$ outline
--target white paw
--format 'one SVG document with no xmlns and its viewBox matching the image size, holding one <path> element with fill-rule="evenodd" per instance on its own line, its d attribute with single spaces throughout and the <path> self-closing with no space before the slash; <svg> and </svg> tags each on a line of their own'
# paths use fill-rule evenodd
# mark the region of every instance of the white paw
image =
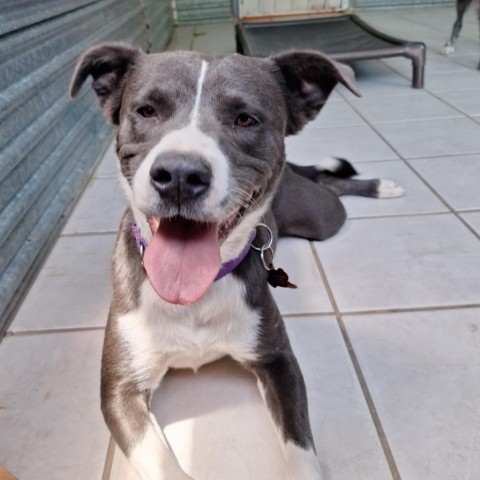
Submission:
<svg viewBox="0 0 480 480">
<path fill-rule="evenodd" d="M 286 447 L 286 457 L 287 461 L 286 468 L 286 480 L 322 480 L 323 477 L 319 463 L 315 453 L 312 449 L 306 450 L 297 446 L 290 442 L 287 442 Z"/>
<path fill-rule="evenodd" d="M 454 53 L 455 51 L 455 47 L 452 45 L 444 45 L 441 50 L 441 53 L 444 55 L 450 55 Z"/>
<path fill-rule="evenodd" d="M 404 196 L 405 190 L 399 185 L 393 181 L 388 179 L 380 179 L 377 192 L 378 198 L 394 198 Z"/>
</svg>

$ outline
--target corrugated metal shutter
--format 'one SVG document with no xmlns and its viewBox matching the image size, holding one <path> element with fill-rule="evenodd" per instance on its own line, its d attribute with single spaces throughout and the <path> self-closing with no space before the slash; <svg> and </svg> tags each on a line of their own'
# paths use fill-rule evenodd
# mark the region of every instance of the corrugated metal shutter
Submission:
<svg viewBox="0 0 480 480">
<path fill-rule="evenodd" d="M 148 51 L 154 52 L 163 50 L 166 47 L 170 40 L 174 25 L 173 16 L 173 12 L 170 0 L 142 0 L 144 8 L 144 14 L 148 37 Z"/>
<path fill-rule="evenodd" d="M 186 24 L 208 22 L 213 22 L 217 20 L 224 20 L 232 17 L 232 13 L 231 0 L 176 0 L 175 2 L 177 15 L 177 20 L 179 24 Z"/>
<path fill-rule="evenodd" d="M 388 7 L 415 6 L 442 5 L 440 4 L 449 5 L 453 5 L 455 0 L 355 0 L 355 6 L 358 8 L 363 8 Z"/>
<path fill-rule="evenodd" d="M 238 11 L 239 18 L 257 17 L 279 15 L 323 13 L 342 12 L 347 11 L 351 6 L 353 0 L 235 0 Z"/>
<path fill-rule="evenodd" d="M 62 224 L 66 214 L 81 190 L 100 155 L 111 137 L 112 131 L 105 123 L 90 89 L 84 88 L 74 103 L 68 99 L 67 90 L 76 60 L 85 49 L 100 42 L 120 40 L 155 49 L 165 46 L 168 41 L 172 27 L 172 18 L 169 1 L 153 0 L 30 0 L 18 0 L 0 3 L 0 316 L 0 332 L 32 279 Z M 147 34 L 146 20 L 150 26 Z"/>
</svg>

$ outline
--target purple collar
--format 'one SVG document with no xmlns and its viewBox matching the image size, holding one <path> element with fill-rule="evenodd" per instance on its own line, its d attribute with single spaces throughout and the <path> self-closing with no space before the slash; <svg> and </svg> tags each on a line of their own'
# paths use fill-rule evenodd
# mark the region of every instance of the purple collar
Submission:
<svg viewBox="0 0 480 480">
<path fill-rule="evenodd" d="M 140 250 L 143 257 L 144 249 L 146 248 L 147 244 L 144 238 L 142 237 L 140 229 L 136 223 L 134 223 L 131 228 L 132 233 L 136 241 L 137 246 Z"/>
<path fill-rule="evenodd" d="M 220 270 L 215 279 L 215 281 L 219 280 L 225 276 L 230 273 L 244 260 L 248 253 L 251 246 L 251 244 L 255 237 L 256 233 L 254 229 L 251 233 L 248 241 L 243 249 L 237 257 L 223 264 Z"/>
<path fill-rule="evenodd" d="M 250 235 L 249 239 L 245 246 L 242 250 L 237 257 L 223 264 L 215 279 L 215 281 L 219 280 L 230 273 L 244 260 L 248 253 L 252 242 L 255 237 L 255 230 L 253 230 Z M 132 233 L 135 239 L 137 246 L 140 250 L 142 255 L 147 245 L 146 241 L 142 236 L 139 228 L 135 222 L 132 226 Z"/>
</svg>

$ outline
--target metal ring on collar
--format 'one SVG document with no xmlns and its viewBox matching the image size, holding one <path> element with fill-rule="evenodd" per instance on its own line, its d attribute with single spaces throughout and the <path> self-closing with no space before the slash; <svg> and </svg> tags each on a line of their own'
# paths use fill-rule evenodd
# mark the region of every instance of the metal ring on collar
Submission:
<svg viewBox="0 0 480 480">
<path fill-rule="evenodd" d="M 268 231 L 269 237 L 268 241 L 262 247 L 258 247 L 252 244 L 251 245 L 252 248 L 258 251 L 262 252 L 268 249 L 272 251 L 272 255 L 273 254 L 273 250 L 271 248 L 271 247 L 273 243 L 273 234 L 270 228 L 264 223 L 261 223 L 257 224 L 256 228 L 261 227 L 263 227 Z M 263 254 L 262 256 L 262 262 L 263 260 Z"/>
<path fill-rule="evenodd" d="M 269 271 L 274 269 L 273 265 L 274 253 L 272 248 L 270 247 L 266 247 L 268 248 L 262 248 L 260 251 L 260 257 L 265 270 Z M 272 261 L 271 263 L 267 263 L 265 259 L 265 252 L 269 250 L 272 256 Z"/>
</svg>

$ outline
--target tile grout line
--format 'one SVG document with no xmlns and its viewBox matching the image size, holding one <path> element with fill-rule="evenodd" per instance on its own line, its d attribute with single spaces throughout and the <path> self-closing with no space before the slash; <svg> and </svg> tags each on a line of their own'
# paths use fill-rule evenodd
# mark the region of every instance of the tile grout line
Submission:
<svg viewBox="0 0 480 480">
<path fill-rule="evenodd" d="M 440 116 L 433 118 L 414 118 L 399 120 L 398 119 L 394 120 L 376 122 L 375 125 L 385 126 L 386 125 L 388 126 L 394 124 L 417 123 L 428 121 L 443 120 L 448 120 L 461 119 L 466 115 L 462 112 L 461 115 L 450 115 Z M 404 98 L 402 97 L 395 97 L 398 98 Z M 480 94 L 480 89 L 479 92 Z M 417 96 L 419 95 L 414 95 Z"/>
<path fill-rule="evenodd" d="M 66 333 L 74 333 L 96 331 L 101 331 L 105 330 L 105 326 L 93 326 L 91 327 L 76 327 L 70 328 L 66 327 L 62 328 L 42 329 L 38 330 L 8 331 L 6 332 L 5 337 L 13 337 L 30 336 L 51 334 Z"/>
<path fill-rule="evenodd" d="M 112 436 L 110 435 L 109 443 L 107 449 L 106 457 L 104 467 L 102 478 L 102 480 L 110 480 L 111 476 L 112 469 L 116 443 L 115 442 Z"/>
<path fill-rule="evenodd" d="M 453 215 L 476 237 L 480 240 L 480 232 L 478 232 L 460 215 L 467 213 L 479 213 L 480 211 L 479 209 L 471 210 L 466 210 L 456 211 L 452 209 L 451 211 L 435 212 L 395 214 L 376 215 L 352 217 L 348 217 L 348 221 L 365 220 L 390 219 L 399 218 L 421 217 L 426 216 L 432 216 Z"/>
<path fill-rule="evenodd" d="M 113 174 L 94 174 L 91 179 L 94 180 L 110 180 L 114 179 L 115 180 L 119 180 L 119 172 L 117 173 Z"/>
<path fill-rule="evenodd" d="M 480 303 L 476 304 L 443 305 L 416 307 L 403 307 L 374 310 L 364 310 L 338 311 L 343 316 L 351 316 L 374 315 L 380 315 L 400 313 L 410 313 L 432 311 L 450 311 L 466 309 L 473 309 L 480 308 Z M 335 312 L 316 312 L 282 314 L 283 318 L 307 317 L 332 316 Z"/>
<path fill-rule="evenodd" d="M 458 210 L 456 211 L 460 214 L 473 213 L 480 213 L 480 208 L 467 208 L 465 209 Z"/>
<path fill-rule="evenodd" d="M 437 198 L 464 226 L 466 228 L 480 241 L 480 234 L 476 232 L 474 228 L 470 226 L 436 190 L 413 166 L 410 162 L 413 159 L 405 159 L 400 153 L 377 129 L 373 124 L 369 122 L 355 106 L 339 92 L 337 92 L 347 103 L 370 127 L 382 140 L 399 158 L 417 177 Z"/>
<path fill-rule="evenodd" d="M 441 96 L 441 94 L 456 92 L 454 93 L 463 92 L 479 92 L 479 89 L 473 90 L 449 90 L 445 91 L 435 92 L 424 87 L 423 90 L 436 99 L 445 105 L 452 109 L 461 114 L 461 118 L 465 117 L 477 123 L 473 115 L 467 114 L 451 103 L 450 103 Z M 383 65 L 393 72 L 399 75 L 408 80 L 411 78 L 405 74 L 398 71 L 389 65 L 381 62 Z M 449 118 L 434 118 L 430 119 L 427 119 L 427 121 L 436 120 L 443 120 Z M 441 76 L 442 72 L 435 72 Z M 457 73 L 455 72 L 443 72 L 445 73 Z M 403 123 L 401 122 L 389 122 L 392 123 Z M 425 121 L 423 120 L 412 120 L 415 121 Z M 458 118 L 460 117 L 449 117 L 452 118 Z"/>
<path fill-rule="evenodd" d="M 393 480 L 402 480 L 380 419 L 357 357 L 354 348 L 347 331 L 325 272 L 322 265 L 318 254 L 311 240 L 309 243 L 317 267 L 321 276 L 334 311 L 335 317 L 356 375 L 365 400 L 378 437 L 384 453 Z"/>
<path fill-rule="evenodd" d="M 480 241 L 480 234 L 476 232 L 476 230 L 465 220 L 461 216 L 433 187 L 429 183 L 417 170 L 414 166 L 410 164 L 410 162 L 405 160 L 405 162 L 409 167 L 413 173 L 417 175 L 417 176 L 437 197 L 464 226 Z"/>
<path fill-rule="evenodd" d="M 460 113 L 465 117 L 477 123 L 475 118 L 478 118 L 478 114 L 469 114 L 463 111 L 458 107 L 446 100 L 441 96 L 442 94 L 455 93 L 480 93 L 479 89 L 473 90 L 463 90 L 458 89 L 458 90 L 439 91 L 435 92 L 430 90 L 427 90 L 429 94 L 444 104 Z M 455 73 L 454 71 L 450 73 Z"/>
<path fill-rule="evenodd" d="M 444 33 L 439 29 L 433 28 L 428 24 L 421 18 L 413 19 L 405 12 L 398 12 L 398 10 L 391 16 L 397 17 L 405 21 L 424 28 L 431 30 L 436 33 Z M 477 40 L 472 37 L 474 36 L 470 37 L 466 32 L 463 32 L 464 37 L 473 42 Z M 430 5 L 425 6 L 425 11 L 433 6 Z M 452 15 L 452 23 L 454 20 L 454 15 Z M 442 15 L 438 15 L 437 18 L 438 18 Z M 446 38 L 443 35 L 442 38 Z M 416 5 L 411 5 L 414 6 Z M 466 19 L 465 22 L 466 24 Z M 434 53 L 436 52 L 431 52 Z"/>
<path fill-rule="evenodd" d="M 282 318 L 300 318 L 321 317 L 330 317 L 334 315 L 334 311 L 333 310 L 330 312 L 309 312 L 289 313 L 285 314 L 281 313 Z"/>
<path fill-rule="evenodd" d="M 455 158 L 459 157 L 472 156 L 480 156 L 480 150 L 478 151 L 458 153 L 438 154 L 409 157 L 404 158 L 403 156 L 398 156 L 400 157 L 395 159 L 373 160 L 364 161 L 356 162 L 360 164 L 367 163 L 383 162 L 392 161 L 397 161 L 402 160 L 407 161 L 411 161 L 427 159 L 434 159 L 436 158 L 441 159 L 453 157 Z M 380 125 L 368 123 L 368 126 L 374 128 L 374 125 Z M 427 122 L 432 120 L 422 120 L 418 122 Z M 378 135 L 386 142 L 390 145 L 379 133 Z M 398 122 L 391 122 L 394 123 L 400 123 Z"/>
<path fill-rule="evenodd" d="M 59 238 L 71 238 L 78 237 L 99 236 L 103 236 L 116 235 L 118 232 L 118 228 L 117 230 L 95 231 L 75 232 L 71 232 L 61 233 Z"/>
<path fill-rule="evenodd" d="M 451 212 L 447 210 L 443 210 L 445 211 L 431 212 L 402 213 L 382 214 L 367 215 L 359 216 L 348 216 L 348 220 L 362 220 L 374 219 L 397 218 L 411 217 L 428 216 L 434 216 L 447 215 L 451 215 Z"/>
<path fill-rule="evenodd" d="M 473 156 L 480 157 L 480 149 L 478 152 L 462 153 L 438 154 L 413 157 L 409 157 L 404 160 L 411 161 L 429 159 L 444 159 L 452 157 L 454 158 L 461 157 L 466 157 Z M 372 164 L 377 163 L 396 162 L 401 161 L 404 159 L 399 157 L 400 158 L 389 158 L 369 160 L 365 160 L 355 161 L 356 165 Z M 374 124 L 369 124 L 363 126 L 371 127 Z M 428 121 L 430 120 L 422 120 L 422 122 Z M 394 123 L 399 123 L 397 122 L 391 122 Z"/>
</svg>

